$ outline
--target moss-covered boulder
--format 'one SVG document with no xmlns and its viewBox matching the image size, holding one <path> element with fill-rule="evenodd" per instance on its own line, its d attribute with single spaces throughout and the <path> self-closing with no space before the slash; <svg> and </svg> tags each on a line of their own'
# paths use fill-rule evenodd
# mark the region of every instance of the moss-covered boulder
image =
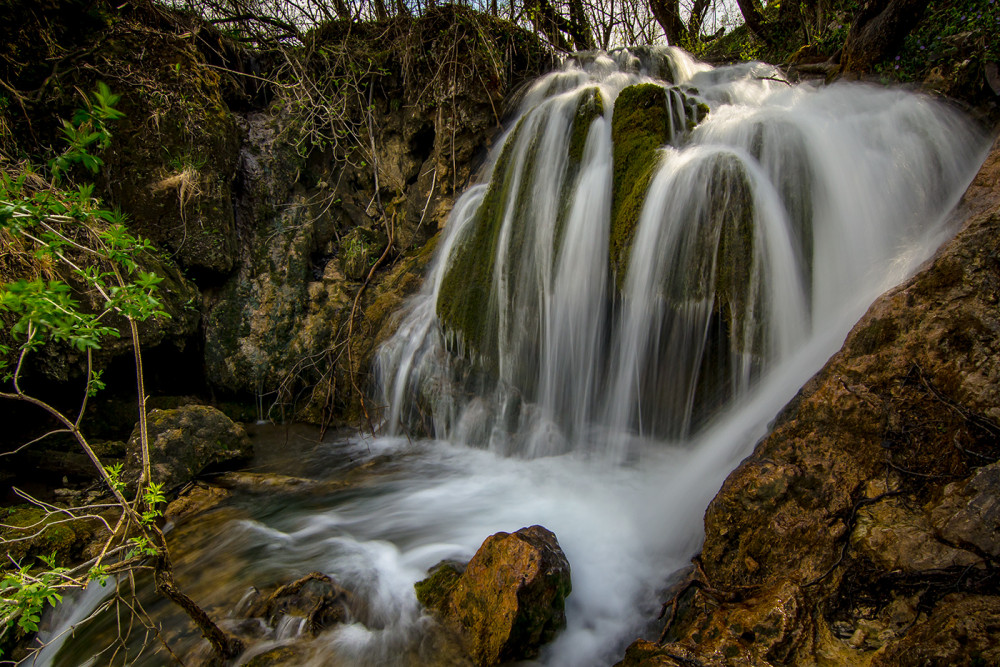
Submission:
<svg viewBox="0 0 1000 667">
<path fill-rule="evenodd" d="M 428 577 L 418 582 L 414 586 L 417 599 L 424 607 L 441 612 L 445 611 L 453 591 L 466 567 L 466 565 L 457 561 L 447 560 L 436 564 L 428 573 Z"/>
<path fill-rule="evenodd" d="M 626 87 L 616 99 L 612 120 L 613 162 L 612 201 L 612 214 L 609 244 L 610 266 L 619 286 L 623 284 L 635 231 L 652 177 L 658 162 L 659 148 L 677 142 L 708 114 L 708 107 L 676 88 L 653 83 L 644 83 Z"/>
<path fill-rule="evenodd" d="M 212 406 L 190 405 L 174 409 L 150 411 L 147 418 L 150 462 L 152 470 L 152 481 L 164 484 L 164 488 L 169 490 L 182 486 L 206 469 L 235 465 L 247 461 L 252 455 L 252 448 L 245 430 Z M 137 425 L 129 441 L 123 479 L 133 483 L 138 480 L 142 471 L 140 433 Z"/>
<path fill-rule="evenodd" d="M 38 557 L 52 557 L 57 565 L 69 566 L 79 561 L 87 552 L 88 547 L 100 534 L 108 535 L 105 525 L 95 518 L 89 518 L 67 521 L 68 515 L 58 511 L 48 512 L 35 505 L 20 505 L 12 507 L 0 508 L 0 536 L 7 556 L 0 565 L 0 572 L 18 563 L 23 566 L 33 567 L 42 564 Z"/>
<path fill-rule="evenodd" d="M 541 645 L 553 639 L 557 632 L 565 627 L 565 599 L 571 591 L 570 567 L 553 533 L 540 526 L 530 526 L 511 534 L 502 532 L 488 537 L 462 573 L 454 565 L 446 563 L 436 567 L 429 578 L 417 584 L 418 599 L 432 607 L 445 625 L 456 631 L 474 663 L 483 666 L 535 657 Z"/>
</svg>

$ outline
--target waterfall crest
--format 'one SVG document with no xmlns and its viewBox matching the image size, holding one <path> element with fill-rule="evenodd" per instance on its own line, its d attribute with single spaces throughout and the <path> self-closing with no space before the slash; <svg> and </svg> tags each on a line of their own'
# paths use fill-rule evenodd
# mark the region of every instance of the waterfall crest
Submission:
<svg viewBox="0 0 1000 667">
<path fill-rule="evenodd" d="M 970 177 L 983 140 L 958 114 L 926 97 L 858 85 L 790 85 L 776 69 L 758 62 L 713 69 L 670 47 L 583 55 L 535 83 L 524 95 L 515 120 L 492 156 L 482 181 L 457 202 L 424 292 L 411 304 L 398 333 L 379 351 L 378 366 L 389 431 L 424 429 L 435 437 L 487 447 L 503 454 L 535 457 L 579 450 L 622 462 L 653 441 L 686 442 L 727 409 L 748 399 L 756 386 L 817 333 L 845 332 L 872 298 L 910 273 L 947 235 L 944 216 Z"/>
</svg>

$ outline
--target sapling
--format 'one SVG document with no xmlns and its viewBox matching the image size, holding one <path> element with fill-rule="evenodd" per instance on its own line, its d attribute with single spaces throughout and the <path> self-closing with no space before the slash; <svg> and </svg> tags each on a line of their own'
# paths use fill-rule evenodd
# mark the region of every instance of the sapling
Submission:
<svg viewBox="0 0 1000 667">
<path fill-rule="evenodd" d="M 8 545 L 31 539 L 58 523 L 89 520 L 101 522 L 107 533 L 96 557 L 74 568 L 58 567 L 53 557 L 43 558 L 43 566 L 9 561 L 0 581 L 0 638 L 16 627 L 23 633 L 36 632 L 43 608 L 60 603 L 64 592 L 150 568 L 158 591 L 187 612 L 219 655 L 231 659 L 243 649 L 240 641 L 221 630 L 198 605 L 175 585 L 168 550 L 159 522 L 166 499 L 162 484 L 152 480 L 146 412 L 146 396 L 138 322 L 169 317 L 157 293 L 161 277 L 143 269 L 144 259 L 156 251 L 149 242 L 128 232 L 121 213 L 105 208 L 93 195 L 93 184 L 72 184 L 72 173 L 96 174 L 103 164 L 97 153 L 109 146 L 112 136 L 109 124 L 124 115 L 115 107 L 121 98 L 100 82 L 85 103 L 61 129 L 67 147 L 49 161 L 45 180 L 42 169 L 27 165 L 0 172 L 0 238 L 27 275 L 0 286 L 0 306 L 8 344 L 0 346 L 0 398 L 32 405 L 48 414 L 57 426 L 0 457 L 15 453 L 53 436 L 69 437 L 84 451 L 112 499 L 108 503 L 66 508 L 43 502 L 16 488 L 14 492 L 42 511 L 42 518 L 31 526 L 1 526 L 9 535 L 0 541 Z M 134 355 L 141 471 L 133 489 L 122 478 L 122 465 L 104 463 L 82 429 L 89 401 L 104 387 L 101 371 L 95 368 L 94 354 L 109 340 L 125 334 Z M 46 347 L 50 353 L 83 355 L 86 366 L 78 407 L 70 411 L 23 388 L 31 359 Z M 129 608 L 141 614 L 137 604 Z"/>
</svg>

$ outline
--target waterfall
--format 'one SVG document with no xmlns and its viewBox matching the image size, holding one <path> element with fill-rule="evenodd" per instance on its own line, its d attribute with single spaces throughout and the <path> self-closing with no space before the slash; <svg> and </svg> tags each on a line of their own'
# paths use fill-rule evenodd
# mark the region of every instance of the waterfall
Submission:
<svg viewBox="0 0 1000 667">
<path fill-rule="evenodd" d="M 910 273 L 949 233 L 943 218 L 970 177 L 983 140 L 956 112 L 923 96 L 861 85 L 790 85 L 777 69 L 757 62 L 713 69 L 672 48 L 581 55 L 530 87 L 480 182 L 458 200 L 424 291 L 411 305 L 398 334 L 379 352 L 378 363 L 389 432 L 413 431 L 528 458 L 580 451 L 616 462 L 628 461 L 659 441 L 683 446 L 753 394 L 763 380 L 818 334 L 843 336 L 872 298 Z"/>
<path fill-rule="evenodd" d="M 331 628 L 305 644 L 299 665 L 444 665 L 433 640 L 433 622 L 417 601 L 412 586 L 443 558 L 468 561 L 488 535 L 540 523 L 555 533 L 572 567 L 573 590 L 566 603 L 567 627 L 539 656 L 540 665 L 586 667 L 616 663 L 629 641 L 646 634 L 663 601 L 661 586 L 699 549 L 705 509 L 730 470 L 767 434 L 768 423 L 840 344 L 876 296 L 914 272 L 953 231 L 946 218 L 985 155 L 986 141 L 960 114 L 924 96 L 861 85 L 788 85 L 777 69 L 757 63 L 711 68 L 672 48 L 580 55 L 523 92 L 519 109 L 476 183 L 456 202 L 422 292 L 405 306 L 398 332 L 381 349 L 377 359 L 386 435 L 369 440 L 342 437 L 303 455 L 283 430 L 259 450 L 283 451 L 283 474 L 328 476 L 334 483 L 296 497 L 260 492 L 205 515 L 206 529 L 188 530 L 178 542 L 177 577 L 214 610 L 239 607 L 248 587 L 286 582 L 290 572 L 326 572 L 361 601 L 361 619 Z M 104 664 L 103 643 L 83 637 L 83 649 L 64 648 L 51 665 Z M 282 626 L 256 651 L 278 645 L 288 634 Z M 79 614 L 53 626 L 53 638 L 69 631 Z M 163 665 L 163 655 L 151 654 L 130 664 Z M 103 631 L 112 639 L 120 628 L 109 614 Z M 97 589 L 87 592 L 91 607 L 101 603 Z M 196 632 L 177 642 L 197 645 Z"/>
</svg>

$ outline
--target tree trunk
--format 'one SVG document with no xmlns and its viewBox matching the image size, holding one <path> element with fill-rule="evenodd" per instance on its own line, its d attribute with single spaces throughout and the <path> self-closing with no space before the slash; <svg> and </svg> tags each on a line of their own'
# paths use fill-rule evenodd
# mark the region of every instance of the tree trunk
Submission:
<svg viewBox="0 0 1000 667">
<path fill-rule="evenodd" d="M 753 35 L 766 43 L 770 43 L 770 37 L 769 32 L 766 27 L 762 9 L 759 0 L 737 0 L 741 12 L 744 18 L 747 27 Z"/>
<path fill-rule="evenodd" d="M 335 0 L 334 5 L 335 11 L 339 19 L 344 20 L 350 20 L 353 18 L 349 8 L 345 2 L 345 0 Z"/>
<path fill-rule="evenodd" d="M 574 42 L 575 48 L 579 51 L 593 50 L 595 48 L 594 44 L 593 31 L 583 5 L 582 0 L 569 0 L 570 20 L 570 34 Z"/>
<path fill-rule="evenodd" d="M 649 5 L 655 18 L 662 28 L 668 41 L 672 45 L 681 45 L 686 31 L 680 16 L 679 5 L 678 0 L 650 0 Z"/>
<path fill-rule="evenodd" d="M 563 34 L 564 31 L 568 33 L 567 26 L 568 21 L 563 17 L 557 14 L 552 5 L 546 0 L 531 0 L 531 4 L 525 7 L 533 10 L 530 15 L 535 29 L 539 32 L 558 50 L 565 52 L 569 52 L 573 50 Z"/>
<path fill-rule="evenodd" d="M 897 51 L 905 38 L 921 19 L 926 8 L 927 0 L 868 0 L 859 11 L 846 38 L 841 59 L 842 71 L 862 73 L 871 70 L 874 65 Z"/>
<path fill-rule="evenodd" d="M 695 0 L 692 8 L 688 26 L 688 30 L 689 40 L 691 44 L 697 44 L 702 40 L 700 35 L 704 20 L 704 16 L 709 4 L 709 0 Z"/>
</svg>

